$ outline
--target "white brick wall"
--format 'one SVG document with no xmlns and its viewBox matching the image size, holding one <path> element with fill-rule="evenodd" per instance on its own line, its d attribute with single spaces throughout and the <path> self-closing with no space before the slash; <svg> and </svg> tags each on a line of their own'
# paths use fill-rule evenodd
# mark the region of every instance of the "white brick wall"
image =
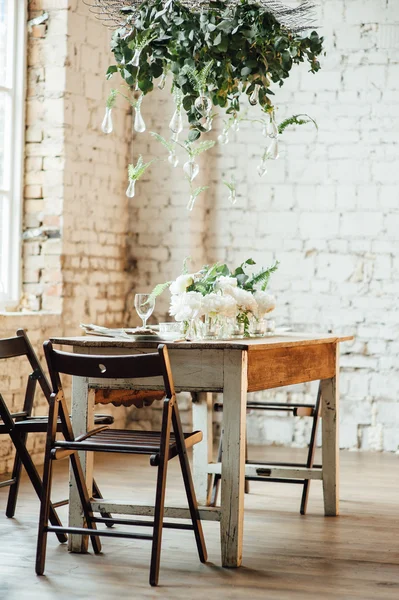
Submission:
<svg viewBox="0 0 399 600">
<path fill-rule="evenodd" d="M 200 197 L 192 214 L 185 213 L 186 192 L 181 170 L 171 171 L 166 165 L 140 184 L 138 196 L 132 201 L 131 264 L 135 266 L 136 289 L 147 288 L 179 272 L 181 259 L 192 251 L 186 240 L 188 227 L 196 227 L 201 250 L 196 251 L 197 261 L 226 260 L 233 265 L 250 256 L 265 265 L 277 257 L 282 263 L 272 285 L 279 301 L 276 318 L 279 323 L 288 322 L 310 330 L 327 330 L 355 334 L 355 343 L 343 345 L 341 390 L 342 394 L 341 447 L 398 451 L 399 445 L 398 408 L 399 404 L 398 324 L 399 270 L 398 147 L 399 121 L 397 109 L 399 98 L 399 4 L 393 0 L 321 0 L 318 21 L 326 41 L 327 56 L 322 59 L 322 71 L 316 75 L 308 74 L 306 66 L 297 69 L 276 96 L 279 120 L 301 111 L 308 113 L 318 121 L 318 133 L 310 126 L 288 130 L 281 140 L 281 159 L 270 165 L 268 174 L 260 180 L 256 172 L 263 138 L 251 125 L 242 126 L 235 143 L 215 147 L 207 156 L 207 182 L 211 187 L 206 198 Z M 249 415 L 250 441 L 303 445 L 305 423 L 279 414 L 265 420 L 263 414 Z M 151 103 L 151 126 L 164 135 L 171 113 L 162 93 L 156 92 L 143 104 L 146 117 Z M 233 208 L 229 203 L 223 179 L 229 179 L 234 172 L 238 181 L 238 202 Z M 159 150 L 144 137 L 137 137 L 134 147 L 136 153 L 158 154 Z M 288 391 L 288 397 L 314 398 L 314 385 Z M 157 316 L 163 316 L 168 302 L 160 301 Z M 267 396 L 286 398 L 285 390 Z"/>
</svg>

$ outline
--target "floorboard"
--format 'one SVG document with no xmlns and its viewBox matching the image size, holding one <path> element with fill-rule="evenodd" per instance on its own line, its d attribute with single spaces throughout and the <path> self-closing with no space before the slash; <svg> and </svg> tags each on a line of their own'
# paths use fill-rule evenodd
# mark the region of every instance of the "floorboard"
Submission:
<svg viewBox="0 0 399 600">
<path fill-rule="evenodd" d="M 27 479 L 23 480 L 16 518 L 9 520 L 4 514 L 8 489 L 0 489 L 0 600 L 107 600 L 131 598 L 203 599 L 304 600 L 322 599 L 397 600 L 399 596 L 399 498 L 398 455 L 342 452 L 341 515 L 337 518 L 324 518 L 320 482 L 312 482 L 308 516 L 299 516 L 301 486 L 251 482 L 251 493 L 245 497 L 244 565 L 240 570 L 220 568 L 219 528 L 217 523 L 205 522 L 204 527 L 210 563 L 203 565 L 198 561 L 192 532 L 165 530 L 159 588 L 153 589 L 148 585 L 150 542 L 103 538 L 103 555 L 69 555 L 65 546 L 59 545 L 54 535 L 49 537 L 45 577 L 35 577 L 34 568 L 39 504 Z M 95 474 L 104 496 L 131 500 L 138 503 L 151 503 L 153 499 L 155 469 L 149 467 L 147 457 L 108 456 L 96 462 Z M 167 503 L 185 506 L 177 460 L 171 462 Z M 67 485 L 66 461 L 62 461 L 56 468 L 53 500 L 59 500 L 66 495 Z M 267 448 L 268 460 L 302 460 L 304 451 Z M 260 460 L 265 456 L 265 449 L 250 448 L 251 459 Z M 58 512 L 65 521 L 67 509 L 63 506 Z"/>
</svg>

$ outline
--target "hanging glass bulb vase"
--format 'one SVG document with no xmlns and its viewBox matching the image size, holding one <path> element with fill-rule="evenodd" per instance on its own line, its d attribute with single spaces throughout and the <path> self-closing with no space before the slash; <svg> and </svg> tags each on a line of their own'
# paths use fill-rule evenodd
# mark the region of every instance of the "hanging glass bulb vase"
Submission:
<svg viewBox="0 0 399 600">
<path fill-rule="evenodd" d="M 194 159 L 190 158 L 183 166 L 183 170 L 187 177 L 190 181 L 193 181 L 196 176 L 198 175 L 199 171 L 199 164 L 195 163 Z"/>
<path fill-rule="evenodd" d="M 204 116 L 208 116 L 210 113 L 212 109 L 212 102 L 210 98 L 202 94 L 200 96 L 196 98 L 194 105 L 196 109 L 200 114 Z"/>
<path fill-rule="evenodd" d="M 240 130 L 240 126 L 239 121 L 237 117 L 235 117 L 232 125 L 232 129 L 236 132 L 238 132 Z"/>
<path fill-rule="evenodd" d="M 183 129 L 183 120 L 181 112 L 181 109 L 176 108 L 173 115 L 169 125 L 170 130 L 175 134 L 179 134 Z"/>
<path fill-rule="evenodd" d="M 228 130 L 224 128 L 221 134 L 217 137 L 219 143 L 223 145 L 227 144 L 229 142 L 228 131 Z"/>
<path fill-rule="evenodd" d="M 192 211 L 193 210 L 196 198 L 197 197 L 193 194 L 191 194 L 190 197 L 189 201 L 187 205 L 187 209 L 188 211 Z"/>
<path fill-rule="evenodd" d="M 133 198 L 135 195 L 135 188 L 136 180 L 134 179 L 132 180 L 130 180 L 129 183 L 128 187 L 126 191 L 126 196 L 129 198 Z"/>
<path fill-rule="evenodd" d="M 236 203 L 237 199 L 236 194 L 236 190 L 231 188 L 229 194 L 228 199 L 231 203 L 233 206 Z"/>
<path fill-rule="evenodd" d="M 141 133 L 145 131 L 146 130 L 146 126 L 143 118 L 141 112 L 141 105 L 143 97 L 143 95 L 141 95 L 139 99 L 137 101 L 134 106 L 135 110 L 134 129 L 137 132 Z"/>
<path fill-rule="evenodd" d="M 257 171 L 259 176 L 262 177 L 267 173 L 267 170 L 266 161 L 263 157 L 261 162 L 257 167 Z"/>
<path fill-rule="evenodd" d="M 279 134 L 278 127 L 275 121 L 274 110 L 270 115 L 270 119 L 269 123 L 267 127 L 267 133 L 268 137 L 273 138 L 277 138 Z"/>
<path fill-rule="evenodd" d="M 108 107 L 106 107 L 105 115 L 103 120 L 102 123 L 101 128 L 102 132 L 106 134 L 110 134 L 113 130 L 112 114 L 112 108 Z"/>
<path fill-rule="evenodd" d="M 167 76 L 165 72 L 164 71 L 159 82 L 157 86 L 159 88 L 157 89 L 163 90 L 165 87 Z"/>
<path fill-rule="evenodd" d="M 169 128 L 173 134 L 179 134 L 183 129 L 183 120 L 181 112 L 182 110 L 182 93 L 178 88 L 174 88 L 173 93 L 176 107 L 171 120 L 169 124 Z"/>
<path fill-rule="evenodd" d="M 168 161 L 173 167 L 177 167 L 179 163 L 179 160 L 177 156 L 174 151 L 169 152 Z"/>
<path fill-rule="evenodd" d="M 267 157 L 268 159 L 277 160 L 279 157 L 279 153 L 278 142 L 277 138 L 273 138 L 267 150 Z"/>
<path fill-rule="evenodd" d="M 200 123 L 206 133 L 212 130 L 212 117 L 211 119 L 209 115 L 205 117 L 203 117 L 200 119 Z"/>
<path fill-rule="evenodd" d="M 254 89 L 249 98 L 249 101 L 250 105 L 254 106 L 257 105 L 257 104 L 259 100 L 259 95 L 260 85 L 256 83 Z"/>
</svg>

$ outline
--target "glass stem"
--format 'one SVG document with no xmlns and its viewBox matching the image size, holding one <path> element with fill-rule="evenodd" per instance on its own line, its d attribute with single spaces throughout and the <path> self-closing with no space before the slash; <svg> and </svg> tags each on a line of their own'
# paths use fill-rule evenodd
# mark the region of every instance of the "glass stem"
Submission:
<svg viewBox="0 0 399 600">
<path fill-rule="evenodd" d="M 147 318 L 142 318 L 143 324 L 143 329 L 144 329 L 146 328 Z"/>
</svg>

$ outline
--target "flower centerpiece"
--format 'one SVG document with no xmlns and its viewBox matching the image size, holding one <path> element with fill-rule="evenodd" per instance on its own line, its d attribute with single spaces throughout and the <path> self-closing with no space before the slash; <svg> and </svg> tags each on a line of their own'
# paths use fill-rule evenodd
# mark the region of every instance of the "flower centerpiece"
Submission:
<svg viewBox="0 0 399 600">
<path fill-rule="evenodd" d="M 278 268 L 278 260 L 269 267 L 256 272 L 248 272 L 256 263 L 251 257 L 231 271 L 225 263 L 218 263 L 203 266 L 199 271 L 190 273 L 187 266 L 188 260 L 184 261 L 183 272 L 176 280 L 157 285 L 152 292 L 154 299 L 167 289 L 171 292 L 171 297 L 169 313 L 176 321 L 184 323 L 185 333 L 190 332 L 191 336 L 198 337 L 200 328 L 199 323 L 203 316 L 205 320 L 205 337 L 228 337 L 232 335 L 249 337 L 251 320 L 257 321 L 275 308 L 276 302 L 274 297 L 266 291 L 270 277 Z"/>
</svg>

